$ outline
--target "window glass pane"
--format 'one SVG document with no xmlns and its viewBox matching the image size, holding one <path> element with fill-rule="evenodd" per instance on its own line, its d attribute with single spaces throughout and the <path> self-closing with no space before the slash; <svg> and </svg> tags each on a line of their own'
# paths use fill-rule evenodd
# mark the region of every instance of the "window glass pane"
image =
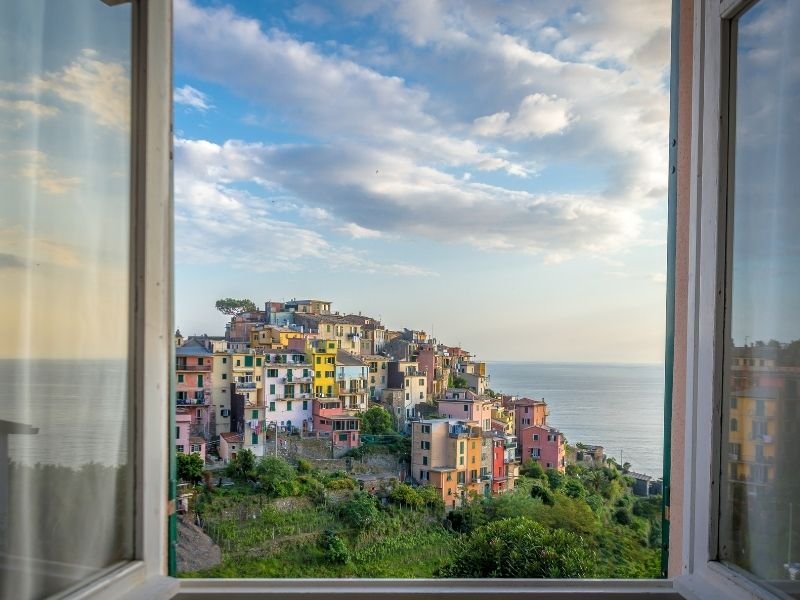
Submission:
<svg viewBox="0 0 800 600">
<path fill-rule="evenodd" d="M 729 317 L 724 367 L 721 512 L 719 557 L 762 578 L 776 580 L 794 578 L 800 565 L 800 446 L 797 442 L 800 422 L 800 241 L 800 204 L 797 192 L 800 187 L 800 122 L 797 109 L 800 104 L 800 40 L 800 4 L 783 0 L 762 0 L 738 19 L 735 52 L 735 114 L 731 116 L 733 187 L 729 224 Z"/>
<path fill-rule="evenodd" d="M 117 562 L 133 558 L 133 482 L 131 402 L 128 393 L 129 281 L 131 5 L 110 6 L 98 1 L 1 0 L 0 9 L 0 346 L 0 598 L 39 598 L 63 591 Z"/>
</svg>

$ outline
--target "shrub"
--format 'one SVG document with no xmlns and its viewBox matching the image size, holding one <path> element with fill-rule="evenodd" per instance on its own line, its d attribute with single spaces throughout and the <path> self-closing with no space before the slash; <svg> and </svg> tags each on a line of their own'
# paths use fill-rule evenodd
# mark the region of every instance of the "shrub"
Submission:
<svg viewBox="0 0 800 600">
<path fill-rule="evenodd" d="M 545 473 L 550 489 L 554 491 L 559 490 L 563 486 L 564 482 L 565 476 L 557 470 L 552 468 L 546 470 Z"/>
<path fill-rule="evenodd" d="M 380 514 L 376 504 L 376 500 L 371 494 L 364 492 L 357 492 L 352 499 L 340 505 L 339 509 L 340 515 L 345 521 L 349 525 L 357 529 L 364 529 L 370 526 L 378 520 Z"/>
<path fill-rule="evenodd" d="M 313 467 L 310 461 L 302 458 L 298 460 L 297 467 L 297 473 L 303 475 L 312 473 Z"/>
<path fill-rule="evenodd" d="M 554 498 L 552 493 L 543 482 L 535 481 L 531 488 L 531 497 L 541 499 L 543 503 L 548 506 L 554 506 Z"/>
<path fill-rule="evenodd" d="M 438 573 L 446 577 L 571 578 L 590 577 L 594 575 L 595 559 L 592 552 L 588 550 L 582 538 L 570 532 L 545 527 L 524 516 L 493 522 L 476 530 L 457 548 L 453 562 Z"/>
<path fill-rule="evenodd" d="M 320 545 L 326 553 L 326 557 L 329 562 L 336 564 L 347 564 L 350 560 L 350 553 L 344 540 L 337 535 L 331 530 L 326 530 L 322 535 L 321 541 Z"/>
<path fill-rule="evenodd" d="M 259 462 L 256 468 L 256 474 L 261 485 L 265 492 L 273 497 L 282 497 L 294 495 L 299 491 L 295 481 L 296 474 L 295 470 L 284 459 L 273 457 L 264 457 Z"/>
<path fill-rule="evenodd" d="M 524 463 L 520 469 L 520 474 L 524 475 L 524 476 L 536 479 L 540 479 L 545 478 L 544 471 L 538 461 L 530 459 Z"/>
<path fill-rule="evenodd" d="M 619 508 L 614 511 L 613 516 L 614 520 L 621 525 L 630 525 L 632 521 L 632 518 L 630 513 L 627 509 L 623 508 Z"/>
<path fill-rule="evenodd" d="M 583 484 L 579 479 L 575 478 L 569 478 L 564 485 L 564 492 L 568 497 L 577 499 L 580 498 L 584 498 L 587 494 L 586 490 Z"/>
</svg>

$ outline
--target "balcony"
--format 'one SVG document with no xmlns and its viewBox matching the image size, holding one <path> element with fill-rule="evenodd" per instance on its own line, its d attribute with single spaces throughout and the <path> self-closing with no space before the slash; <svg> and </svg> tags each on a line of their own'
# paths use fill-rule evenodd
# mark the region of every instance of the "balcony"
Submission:
<svg viewBox="0 0 800 600">
<path fill-rule="evenodd" d="M 212 369 L 212 364 L 194 365 L 176 364 L 176 371 L 185 372 L 210 372 Z"/>
<path fill-rule="evenodd" d="M 748 436 L 748 440 L 760 442 L 766 444 L 770 444 L 774 443 L 773 436 L 765 434 L 752 434 L 752 433 Z"/>
<path fill-rule="evenodd" d="M 200 399 L 196 398 L 176 398 L 176 406 L 203 406 L 208 404 L 208 401 L 204 398 Z"/>
<path fill-rule="evenodd" d="M 257 387 L 255 382 L 235 382 L 235 388 L 236 392 L 243 391 L 251 391 L 256 390 Z"/>
</svg>

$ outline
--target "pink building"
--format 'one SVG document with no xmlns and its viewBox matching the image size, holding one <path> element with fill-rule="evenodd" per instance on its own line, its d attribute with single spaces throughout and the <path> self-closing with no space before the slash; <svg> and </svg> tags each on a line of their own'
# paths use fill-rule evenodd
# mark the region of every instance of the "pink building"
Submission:
<svg viewBox="0 0 800 600">
<path fill-rule="evenodd" d="M 343 408 L 343 400 L 336 398 L 314 398 L 313 403 L 312 415 L 313 423 L 313 429 L 317 435 L 330 436 L 335 446 L 340 447 L 358 447 L 360 443 L 360 420 L 353 411 L 348 411 Z"/>
<path fill-rule="evenodd" d="M 513 407 L 514 411 L 515 425 L 515 433 L 518 433 L 526 427 L 534 425 L 542 426 L 546 424 L 546 418 L 549 413 L 546 403 L 542 400 L 536 400 L 528 398 L 521 398 L 512 401 L 509 405 L 504 402 L 505 406 Z"/>
<path fill-rule="evenodd" d="M 184 454 L 199 453 L 205 463 L 206 455 L 206 445 L 204 439 L 196 436 L 191 436 L 192 422 L 192 415 L 184 409 L 176 409 L 176 452 Z"/>
<path fill-rule="evenodd" d="M 243 435 L 231 432 L 225 432 L 220 434 L 219 455 L 225 464 L 236 458 L 237 453 L 243 448 Z"/>
<path fill-rule="evenodd" d="M 211 424 L 213 413 L 211 409 L 213 356 L 204 346 L 195 340 L 191 340 L 176 349 L 176 405 L 191 416 L 191 436 L 207 439 L 212 435 Z"/>
<path fill-rule="evenodd" d="M 440 400 L 438 406 L 440 416 L 465 421 L 475 421 L 483 431 L 491 431 L 492 409 L 492 404 L 491 400 L 477 395 L 470 390 L 458 388 L 451 388 L 446 390 L 444 399 Z"/>
<path fill-rule="evenodd" d="M 565 468 L 565 447 L 563 435 L 557 430 L 546 425 L 533 425 L 524 427 L 516 433 L 521 452 L 522 463 L 532 459 L 538 461 L 543 469 L 552 468 L 563 472 Z"/>
</svg>

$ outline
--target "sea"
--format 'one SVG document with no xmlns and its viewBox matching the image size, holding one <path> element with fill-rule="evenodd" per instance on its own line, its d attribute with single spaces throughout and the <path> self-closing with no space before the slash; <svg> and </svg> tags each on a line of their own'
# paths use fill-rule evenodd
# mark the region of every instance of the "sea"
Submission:
<svg viewBox="0 0 800 600">
<path fill-rule="evenodd" d="M 514 362 L 487 362 L 490 388 L 496 392 L 546 400 L 549 410 L 548 424 L 560 430 L 572 446 L 578 443 L 603 446 L 606 454 L 623 463 L 629 462 L 633 471 L 645 473 L 656 478 L 663 476 L 663 437 L 664 365 L 577 363 Z"/>
<path fill-rule="evenodd" d="M 8 423 L 31 426 L 29 433 L 17 433 L 9 436 L 9 457 L 11 461 L 25 465 L 45 464 L 79 468 L 92 462 L 112 467 L 128 463 L 132 428 L 127 399 L 127 363 L 119 360 L 42 360 L 0 360 L 0 429 L 11 427 Z"/>
</svg>

